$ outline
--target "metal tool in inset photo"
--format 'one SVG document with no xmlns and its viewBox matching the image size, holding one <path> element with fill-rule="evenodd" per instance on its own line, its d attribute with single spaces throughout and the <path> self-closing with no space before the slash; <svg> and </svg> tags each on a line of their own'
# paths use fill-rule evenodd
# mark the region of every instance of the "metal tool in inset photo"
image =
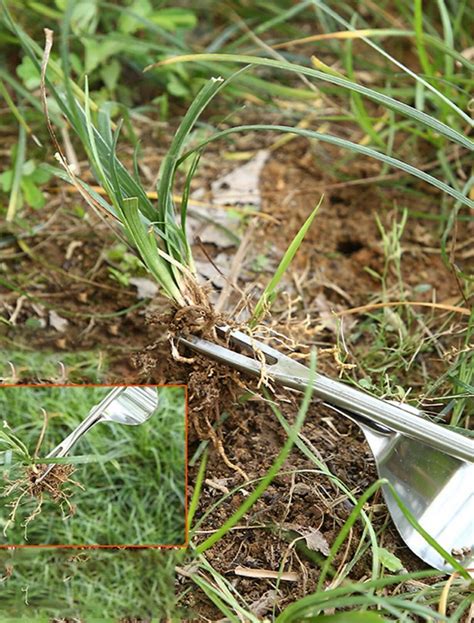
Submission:
<svg viewBox="0 0 474 623">
<path fill-rule="evenodd" d="M 61 458 L 66 456 L 83 435 L 87 433 L 92 427 L 101 422 L 113 422 L 125 425 L 139 425 L 144 423 L 156 412 L 159 402 L 157 388 L 149 386 L 121 386 L 113 388 L 101 402 L 93 407 L 86 418 L 59 444 L 45 458 Z M 35 483 L 41 482 L 50 472 L 56 464 L 52 463 L 36 478 Z"/>
<path fill-rule="evenodd" d="M 319 374 L 312 375 L 308 368 L 240 331 L 234 331 L 227 327 L 220 327 L 217 332 L 228 339 L 229 348 L 195 336 L 182 336 L 179 341 L 191 349 L 242 371 L 259 376 L 263 374 L 276 384 L 304 391 L 311 381 L 314 393 L 326 406 L 356 422 L 363 432 L 374 457 L 379 476 L 388 480 L 401 500 L 421 527 L 447 552 L 466 569 L 474 567 L 474 441 L 443 426 L 433 423 L 419 410 L 407 405 L 379 399 L 345 384 Z M 404 515 L 390 487 L 383 485 L 383 493 L 392 519 L 405 543 L 419 557 L 434 568 L 451 571 L 452 567 L 443 557 L 416 529 Z M 233 348 L 238 347 L 243 352 L 234 352 Z"/>
</svg>

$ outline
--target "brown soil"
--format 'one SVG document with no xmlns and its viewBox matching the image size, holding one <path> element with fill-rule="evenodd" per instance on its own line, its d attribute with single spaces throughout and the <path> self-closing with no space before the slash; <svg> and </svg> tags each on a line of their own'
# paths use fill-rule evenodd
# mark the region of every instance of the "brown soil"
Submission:
<svg viewBox="0 0 474 623">
<path fill-rule="evenodd" d="M 102 255 L 112 239 L 110 232 L 93 217 L 79 218 L 70 195 L 61 195 L 48 204 L 49 225 L 21 246 L 14 243 L 0 250 L 6 278 L 16 284 L 17 290 L 0 286 L 2 308 L 12 314 L 19 307 L 14 326 L 0 325 L 0 339 L 14 362 L 14 349 L 52 350 L 65 352 L 95 349 L 108 352 L 109 366 L 104 382 L 189 382 L 192 420 L 197 434 L 191 435 L 189 453 L 192 458 L 203 438 L 212 440 L 198 517 L 213 507 L 225 491 L 243 485 L 239 492 L 219 504 L 199 527 L 198 541 L 216 529 L 238 508 L 252 486 L 244 481 L 263 477 L 287 438 L 264 400 L 240 400 L 245 387 L 254 388 L 254 381 L 196 356 L 195 364 L 178 361 L 170 356 L 170 343 L 162 323 L 153 322 L 167 304 L 161 299 L 137 303 L 135 290 L 112 281 Z M 260 183 L 264 198 L 263 211 L 277 220 L 260 220 L 247 258 L 241 272 L 241 287 L 249 294 L 267 282 L 284 250 L 325 190 L 322 207 L 288 274 L 284 291 L 276 302 L 267 325 L 289 339 L 278 346 L 304 362 L 312 345 L 320 347 L 319 370 L 336 377 L 341 371 L 340 361 L 324 348 L 335 346 L 336 334 L 330 323 L 321 321 L 324 304 L 337 310 L 367 304 L 381 289 L 373 271 L 384 272 L 384 256 L 374 215 L 388 228 L 396 216 L 395 206 L 405 207 L 411 196 L 393 186 L 380 184 L 351 185 L 335 178 L 330 169 L 341 154 L 325 147 L 315 151 L 305 140 L 294 140 L 271 156 Z M 294 548 L 295 526 L 319 530 L 330 545 L 350 512 L 353 504 L 299 452 L 294 449 L 283 470 L 237 528 L 206 553 L 211 564 L 228 578 L 249 604 L 256 603 L 275 583 L 235 576 L 236 566 L 277 570 L 285 559 L 285 569 L 299 572 L 298 583 L 281 583 L 278 609 L 315 588 L 321 555 L 304 547 L 301 539 Z M 302 432 L 322 462 L 358 496 L 376 477 L 373 459 L 357 426 L 330 413 L 314 400 Z M 401 267 L 406 299 L 452 301 L 460 297 L 457 281 L 439 256 L 438 223 L 429 219 L 411 218 L 403 236 Z M 393 382 L 414 388 L 411 396 L 421 395 L 426 376 L 434 378 L 447 367 L 439 351 L 429 348 L 407 374 L 403 365 L 391 366 Z M 363 316 L 349 316 L 344 323 L 354 378 L 370 377 L 374 372 L 360 367 L 358 356 L 372 349 L 373 327 Z M 400 557 L 405 568 L 416 569 L 421 564 L 405 547 L 388 519 L 379 495 L 369 505 L 376 529 L 381 529 L 389 521 L 381 543 Z M 185 605 L 212 620 L 217 611 L 200 591 L 190 591 Z M 294 392 L 279 390 L 275 396 L 285 417 L 293 423 L 300 399 Z M 51 307 L 69 322 L 63 333 L 50 326 L 32 328 L 29 319 L 46 316 Z M 350 162 L 344 172 L 354 180 L 378 174 L 378 167 L 364 160 Z M 424 186 L 416 185 L 416 211 L 429 213 L 440 197 Z M 455 335 L 463 325 L 462 317 L 452 316 L 447 333 L 438 338 L 445 352 L 458 345 Z M 444 313 L 417 310 L 418 317 L 435 331 L 446 322 Z M 370 574 L 370 558 L 366 554 L 351 572 L 353 580 Z M 360 524 L 354 528 L 347 556 L 355 551 L 361 533 Z M 399 297 L 396 277 L 390 268 L 387 279 L 395 298 Z M 261 253 L 267 257 L 265 272 L 251 266 Z M 22 380 L 43 380 L 41 372 L 29 371 Z M 467 227 L 457 235 L 460 248 L 470 234 Z M 460 269 L 467 261 L 460 251 L 455 258 Z M 409 310 L 400 312 L 410 331 Z M 180 590 L 189 586 L 187 578 L 180 579 Z M 208 316 L 198 314 L 198 322 L 206 323 Z M 198 468 L 190 468 L 191 484 Z M 429 283 L 426 292 L 416 287 Z M 207 248 L 206 253 L 217 253 L 217 249 Z M 335 563 L 343 564 L 342 552 Z M 22 291 L 29 295 L 19 302 Z"/>
<path fill-rule="evenodd" d="M 38 482 L 38 479 L 46 468 L 46 465 L 39 465 L 28 470 L 29 491 L 31 495 L 38 498 L 42 498 L 43 494 L 46 493 L 55 501 L 60 501 L 68 498 L 70 494 L 63 488 L 70 480 L 71 475 L 74 473 L 75 469 L 73 465 L 56 465 L 43 479 Z"/>
</svg>

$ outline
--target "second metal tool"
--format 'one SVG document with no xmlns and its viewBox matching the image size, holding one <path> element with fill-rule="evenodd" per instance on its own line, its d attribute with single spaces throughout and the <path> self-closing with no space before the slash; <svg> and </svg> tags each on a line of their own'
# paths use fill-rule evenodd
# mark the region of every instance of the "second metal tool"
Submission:
<svg viewBox="0 0 474 623">
<path fill-rule="evenodd" d="M 343 383 L 318 374 L 313 375 L 310 369 L 248 335 L 222 327 L 217 330 L 229 341 L 229 348 L 195 336 L 182 336 L 179 341 L 195 351 L 248 373 L 266 378 L 276 384 L 302 391 L 311 383 L 315 395 L 323 400 L 326 406 L 356 422 L 362 430 L 374 456 L 379 476 L 388 480 L 391 486 L 383 486 L 384 496 L 391 516 L 401 536 L 411 550 L 427 563 L 440 570 L 453 570 L 453 565 L 419 532 L 401 509 L 397 496 L 422 528 L 455 560 L 468 569 L 474 566 L 474 441 L 430 420 L 416 408 L 379 399 Z M 242 352 L 232 350 L 236 345 Z"/>
<path fill-rule="evenodd" d="M 103 400 L 92 408 L 86 418 L 59 444 L 45 458 L 61 458 L 66 456 L 83 435 L 89 431 L 92 427 L 101 422 L 113 422 L 125 425 L 140 425 L 149 419 L 157 410 L 159 400 L 156 387 L 142 386 L 118 386 L 111 390 Z M 51 463 L 40 475 L 35 482 L 40 483 L 54 467 L 56 463 Z"/>
</svg>

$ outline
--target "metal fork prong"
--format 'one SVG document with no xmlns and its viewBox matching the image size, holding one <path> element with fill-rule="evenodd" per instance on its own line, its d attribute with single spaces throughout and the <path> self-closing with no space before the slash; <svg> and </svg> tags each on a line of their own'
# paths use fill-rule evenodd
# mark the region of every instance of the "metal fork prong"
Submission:
<svg viewBox="0 0 474 623">
<path fill-rule="evenodd" d="M 125 387 L 119 386 L 113 389 L 99 404 L 93 407 L 87 418 L 59 444 L 45 457 L 46 459 L 55 458 L 63 458 L 68 452 L 71 446 L 95 423 L 100 420 L 100 416 L 103 411 L 118 395 L 124 391 Z M 56 463 L 49 463 L 41 475 L 35 481 L 35 485 L 44 480 L 51 471 L 55 467 Z M 73 439 L 73 443 L 69 442 Z"/>
<path fill-rule="evenodd" d="M 233 351 L 228 348 L 201 338 L 191 335 L 178 337 L 180 342 L 194 351 L 211 358 L 222 363 L 230 365 L 242 371 L 259 375 L 262 368 L 262 363 L 256 359 Z"/>
<path fill-rule="evenodd" d="M 267 377 L 276 384 L 302 391 L 311 383 L 315 396 L 340 408 L 375 422 L 382 426 L 416 439 L 449 455 L 472 462 L 474 461 L 474 441 L 424 418 L 422 413 L 415 415 L 401 407 L 356 389 L 348 384 L 317 374 L 313 378 L 310 369 L 286 356 L 279 354 L 278 358 L 274 356 L 273 349 L 245 335 L 232 331 L 230 338 L 236 333 L 236 341 L 252 349 L 255 354 L 260 350 L 275 359 L 275 364 L 263 364 L 260 360 L 236 353 L 230 349 L 194 336 L 183 337 L 179 339 L 191 349 L 243 371 Z"/>
<path fill-rule="evenodd" d="M 271 365 L 279 364 L 277 363 L 282 360 L 294 361 L 280 352 L 257 339 L 239 330 L 233 330 L 227 326 L 216 327 L 221 335 L 228 337 L 231 343 L 237 345 L 247 348 L 253 352 L 261 352 L 271 360 L 266 362 Z"/>
<path fill-rule="evenodd" d="M 231 331 L 230 342 L 251 349 L 253 356 L 248 356 L 236 352 L 229 348 L 192 335 L 186 337 L 182 336 L 179 339 L 182 344 L 187 345 L 190 349 L 244 372 L 257 376 L 263 376 L 268 379 L 272 379 L 278 384 L 304 391 L 309 381 L 311 373 L 308 368 L 260 342 L 239 331 Z M 261 353 L 271 359 L 264 362 L 257 356 Z"/>
<path fill-rule="evenodd" d="M 230 341 L 232 344 L 247 348 L 256 354 L 257 351 L 263 354 L 271 360 L 266 362 L 270 364 L 275 364 L 282 359 L 283 355 L 271 347 L 249 335 L 246 334 L 240 331 L 233 331 L 230 335 Z"/>
</svg>

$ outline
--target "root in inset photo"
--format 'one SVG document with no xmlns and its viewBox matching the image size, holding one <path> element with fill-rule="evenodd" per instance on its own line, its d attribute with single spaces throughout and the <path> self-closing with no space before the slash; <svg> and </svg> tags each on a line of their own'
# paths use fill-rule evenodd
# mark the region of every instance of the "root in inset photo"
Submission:
<svg viewBox="0 0 474 623">
<path fill-rule="evenodd" d="M 81 484 L 70 478 L 75 470 L 74 466 L 67 464 L 57 464 L 40 481 L 39 479 L 48 466 L 34 461 L 34 457 L 37 457 L 44 438 L 49 419 L 47 413 L 42 409 L 44 418 L 43 425 L 38 439 L 33 458 L 29 454 L 26 447 L 21 444 L 21 460 L 22 464 L 20 468 L 21 475 L 14 480 L 7 483 L 2 493 L 2 498 L 11 498 L 7 505 L 11 509 L 3 529 L 3 534 L 6 538 L 9 529 L 17 520 L 18 513 L 21 505 L 35 499 L 36 505 L 26 518 L 22 524 L 25 529 L 25 540 L 27 537 L 27 527 L 41 512 L 46 495 L 59 506 L 63 514 L 65 506 L 67 512 L 64 517 L 71 517 L 75 511 L 75 507 L 70 500 L 73 494 L 70 484 L 83 489 Z M 11 440 L 16 440 L 14 436 L 10 436 Z"/>
</svg>

